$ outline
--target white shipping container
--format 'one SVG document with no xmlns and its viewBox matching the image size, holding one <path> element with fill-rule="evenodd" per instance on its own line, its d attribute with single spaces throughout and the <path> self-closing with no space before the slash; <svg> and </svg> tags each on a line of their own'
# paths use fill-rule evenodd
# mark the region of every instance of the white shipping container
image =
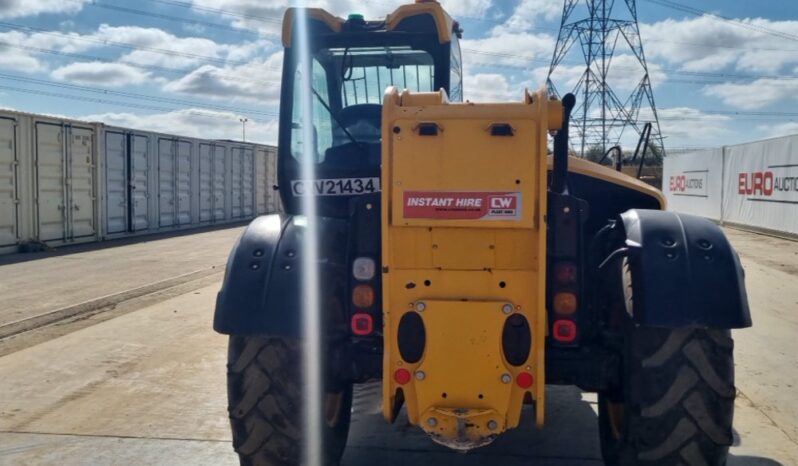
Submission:
<svg viewBox="0 0 798 466">
<path fill-rule="evenodd" d="M 104 236 L 114 237 L 147 232 L 153 227 L 153 211 L 152 200 L 155 196 L 152 176 L 154 167 L 150 141 L 151 137 L 149 133 L 134 131 L 122 128 L 98 126 L 101 141 L 100 146 L 103 183 L 103 216 Z"/>
<path fill-rule="evenodd" d="M 227 148 L 223 145 L 216 143 L 199 143 L 199 221 L 203 223 L 224 221 L 229 217 L 227 205 L 227 173 L 229 165 L 227 158 Z"/>
<path fill-rule="evenodd" d="M 276 182 L 276 151 L 274 147 L 231 141 L 206 141 L 32 114 L 0 110 L 0 253 L 16 252 L 28 244 L 44 243 L 54 246 L 214 224 L 247 220 L 258 214 L 272 212 L 278 208 L 277 193 L 271 189 Z"/>
<path fill-rule="evenodd" d="M 231 190 L 232 206 L 231 213 L 233 219 L 251 218 L 255 216 L 255 182 L 254 149 L 252 145 L 240 145 L 236 144 L 230 149 L 231 153 Z"/>
<path fill-rule="evenodd" d="M 276 161 L 276 148 L 269 146 L 264 146 L 260 145 L 255 147 L 256 159 L 256 207 L 258 216 L 279 211 L 279 205 L 278 201 L 279 195 L 274 189 L 277 184 Z"/>
<path fill-rule="evenodd" d="M 16 119 L 3 116 L 0 119 L 0 251 L 12 246 L 16 246 L 19 240 L 19 231 L 18 210 L 19 206 L 17 186 L 18 169 L 16 123 Z"/>
<path fill-rule="evenodd" d="M 94 128 L 61 120 L 37 118 L 33 121 L 35 180 L 35 232 L 38 240 L 50 244 L 62 244 L 77 241 L 88 241 L 96 238 L 95 157 Z"/>
<path fill-rule="evenodd" d="M 158 151 L 158 189 L 159 227 L 164 228 L 173 227 L 188 226 L 193 222 L 192 205 L 193 185 L 192 142 L 187 139 L 159 136 L 157 145 Z"/>
</svg>

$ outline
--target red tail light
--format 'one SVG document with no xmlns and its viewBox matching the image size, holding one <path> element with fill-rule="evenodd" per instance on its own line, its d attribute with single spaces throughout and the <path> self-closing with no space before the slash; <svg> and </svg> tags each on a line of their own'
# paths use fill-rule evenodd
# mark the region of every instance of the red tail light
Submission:
<svg viewBox="0 0 798 466">
<path fill-rule="evenodd" d="M 395 371 L 394 375 L 394 379 L 398 384 L 403 385 L 407 384 L 411 380 L 411 374 L 407 369 L 401 368 Z"/>
<path fill-rule="evenodd" d="M 373 319 L 371 315 L 364 313 L 357 313 L 352 316 L 351 323 L 351 328 L 352 332 L 356 335 L 363 336 L 370 335 L 373 331 Z"/>
<path fill-rule="evenodd" d="M 564 343 L 571 343 L 576 339 L 577 333 L 577 328 L 574 322 L 569 320 L 556 320 L 553 325 L 553 337 L 557 342 Z"/>
<path fill-rule="evenodd" d="M 532 375 L 526 372 L 523 372 L 518 374 L 516 378 L 516 382 L 519 387 L 523 389 L 527 389 L 531 387 L 534 383 L 534 379 Z"/>
</svg>

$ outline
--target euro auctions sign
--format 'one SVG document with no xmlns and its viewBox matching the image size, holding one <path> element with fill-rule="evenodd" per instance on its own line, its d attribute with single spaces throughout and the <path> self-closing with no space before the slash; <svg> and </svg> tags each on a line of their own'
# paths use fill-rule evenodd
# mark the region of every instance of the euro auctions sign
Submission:
<svg viewBox="0 0 798 466">
<path fill-rule="evenodd" d="M 521 220 L 521 193 L 517 192 L 437 192 L 405 191 L 403 198 L 403 218 L 408 219 L 480 220 Z"/>
<path fill-rule="evenodd" d="M 707 178 L 710 170 L 707 169 L 703 170 L 693 170 L 685 171 L 675 175 L 671 175 L 669 181 L 669 189 L 675 196 L 686 196 L 707 197 Z"/>
<path fill-rule="evenodd" d="M 742 172 L 737 175 L 739 195 L 748 197 L 749 201 L 765 202 L 788 203 L 798 204 L 798 163 L 794 164 L 776 165 L 768 166 L 764 171 Z"/>
<path fill-rule="evenodd" d="M 724 165 L 725 179 L 723 201 L 723 218 L 725 222 L 751 226 L 779 232 L 798 234 L 798 135 L 736 146 L 726 147 Z"/>
</svg>

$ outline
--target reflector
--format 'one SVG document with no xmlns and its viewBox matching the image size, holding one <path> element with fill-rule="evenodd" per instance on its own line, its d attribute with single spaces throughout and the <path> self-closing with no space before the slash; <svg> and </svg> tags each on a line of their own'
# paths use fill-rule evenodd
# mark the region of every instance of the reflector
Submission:
<svg viewBox="0 0 798 466">
<path fill-rule="evenodd" d="M 556 341 L 563 343 L 571 343 L 576 339 L 577 331 L 575 323 L 569 320 L 556 320 L 553 325 L 553 336 Z"/>
</svg>

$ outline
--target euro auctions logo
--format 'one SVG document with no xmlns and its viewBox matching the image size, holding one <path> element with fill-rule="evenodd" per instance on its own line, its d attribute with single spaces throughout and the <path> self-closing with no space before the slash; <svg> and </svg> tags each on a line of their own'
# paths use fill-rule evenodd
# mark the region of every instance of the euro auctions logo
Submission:
<svg viewBox="0 0 798 466">
<path fill-rule="evenodd" d="M 709 170 L 695 170 L 693 171 L 686 171 L 679 174 L 670 176 L 669 183 L 669 191 L 675 195 L 682 196 L 707 197 L 707 186 Z"/>
<path fill-rule="evenodd" d="M 738 194 L 746 197 L 752 201 L 759 201 L 798 204 L 798 174 L 794 173 L 798 170 L 798 165 L 785 165 L 781 166 L 770 166 L 766 171 L 742 172 L 738 174 Z M 790 168 L 794 170 L 790 173 Z"/>
</svg>

